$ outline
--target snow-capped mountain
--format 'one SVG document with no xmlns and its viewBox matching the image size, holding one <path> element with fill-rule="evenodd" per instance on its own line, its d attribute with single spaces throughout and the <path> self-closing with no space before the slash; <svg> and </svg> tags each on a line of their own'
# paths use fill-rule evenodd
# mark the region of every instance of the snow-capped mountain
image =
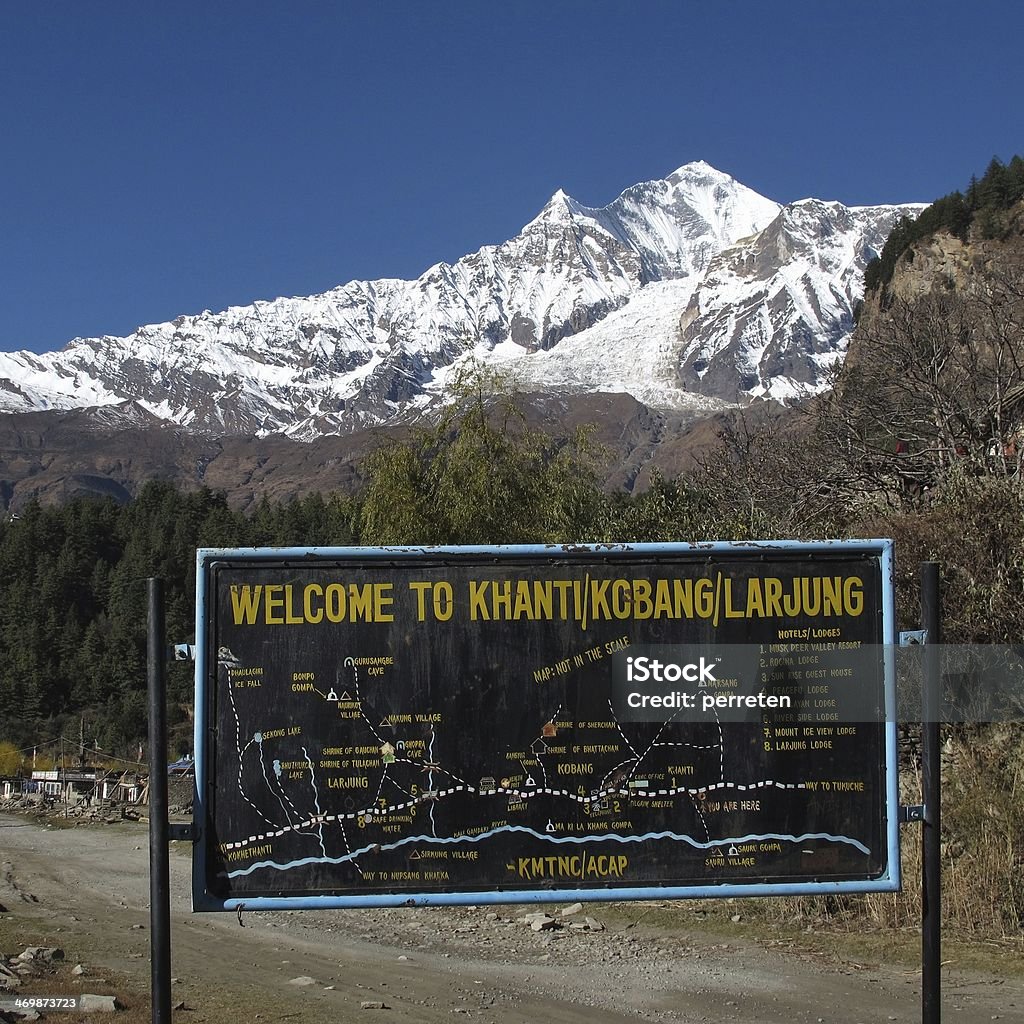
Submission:
<svg viewBox="0 0 1024 1024">
<path fill-rule="evenodd" d="M 920 207 L 851 208 L 809 199 L 783 208 L 704 163 L 691 163 L 666 178 L 634 185 L 607 206 L 589 209 L 559 190 L 536 217 L 511 241 L 483 248 L 451 265 L 438 263 L 416 280 L 354 281 L 317 296 L 278 299 L 139 328 L 127 338 L 75 339 L 58 353 L 0 353 L 0 410 L 68 409 L 133 401 L 159 418 L 217 434 L 285 433 L 303 440 L 393 418 L 442 392 L 449 370 L 470 356 L 506 363 L 534 387 L 628 392 L 650 405 L 694 409 L 820 388 L 823 371 L 845 348 L 864 265 L 880 248 L 897 217 Z"/>
</svg>

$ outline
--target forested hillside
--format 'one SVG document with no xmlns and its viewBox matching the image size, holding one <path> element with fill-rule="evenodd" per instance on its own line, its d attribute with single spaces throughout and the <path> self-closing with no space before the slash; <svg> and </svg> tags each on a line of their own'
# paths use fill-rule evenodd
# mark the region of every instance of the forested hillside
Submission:
<svg viewBox="0 0 1024 1024">
<path fill-rule="evenodd" d="M 84 713 L 90 746 L 98 743 L 105 751 L 127 753 L 145 734 L 145 578 L 156 575 L 167 581 L 167 634 L 173 639 L 190 638 L 194 632 L 194 560 L 197 546 L 345 543 L 351 540 L 352 502 L 342 499 L 324 499 L 318 494 L 281 506 L 262 503 L 249 518 L 229 509 L 223 496 L 207 491 L 186 494 L 154 481 L 132 502 L 121 507 L 109 500 L 76 500 L 61 506 L 32 505 L 0 526 L 0 577 L 3 581 L 0 608 L 0 645 L 5 653 L 0 672 L 0 737 L 15 740 L 20 746 L 60 734 L 69 714 Z M 190 699 L 190 681 L 179 666 L 172 678 L 174 703 Z"/>
</svg>

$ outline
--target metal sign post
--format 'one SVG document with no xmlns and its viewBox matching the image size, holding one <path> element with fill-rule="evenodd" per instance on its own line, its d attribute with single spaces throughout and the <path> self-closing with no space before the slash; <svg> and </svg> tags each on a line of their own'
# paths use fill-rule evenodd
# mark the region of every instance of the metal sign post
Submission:
<svg viewBox="0 0 1024 1024">
<path fill-rule="evenodd" d="M 941 1017 L 941 808 L 940 713 L 941 691 L 939 656 L 941 640 L 941 594 L 938 562 L 924 562 L 920 569 L 921 591 L 921 624 L 926 632 L 925 666 L 922 725 L 922 781 L 924 808 L 922 840 L 922 1024 L 939 1024 Z"/>
<path fill-rule="evenodd" d="M 169 857 L 165 662 L 166 657 L 163 579 L 148 578 L 148 597 L 147 677 L 149 710 L 149 813 L 151 992 L 152 1020 L 155 1024 L 171 1024 L 171 999 Z"/>
</svg>

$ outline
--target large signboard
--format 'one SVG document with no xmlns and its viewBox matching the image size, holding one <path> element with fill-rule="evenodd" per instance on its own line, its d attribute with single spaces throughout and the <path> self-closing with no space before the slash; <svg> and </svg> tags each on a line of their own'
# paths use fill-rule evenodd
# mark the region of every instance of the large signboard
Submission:
<svg viewBox="0 0 1024 1024">
<path fill-rule="evenodd" d="M 890 542 L 869 542 L 398 549 L 204 549 L 198 556 L 196 694 L 197 801 L 194 906 L 205 909 L 550 901 L 891 890 L 899 887 L 895 745 L 890 657 L 893 631 Z"/>
</svg>

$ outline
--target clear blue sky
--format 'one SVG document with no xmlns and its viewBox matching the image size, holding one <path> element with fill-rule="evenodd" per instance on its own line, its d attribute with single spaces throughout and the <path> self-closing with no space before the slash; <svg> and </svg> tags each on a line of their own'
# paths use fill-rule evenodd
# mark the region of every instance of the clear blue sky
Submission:
<svg viewBox="0 0 1024 1024">
<path fill-rule="evenodd" d="M 429 265 L 513 236 L 559 187 L 590 206 L 607 204 L 625 187 L 701 158 L 779 202 L 814 196 L 856 204 L 934 199 L 983 172 L 990 158 L 1024 152 L 1024 15 L 1016 3 L 868 0 L 669 2 L 366 2 L 362 0 L 194 2 L 8 0 L 0 9 L 0 350 L 59 348 L 75 335 L 126 334 L 139 325 L 261 298 L 318 292 L 354 278 L 416 277 Z"/>
</svg>

